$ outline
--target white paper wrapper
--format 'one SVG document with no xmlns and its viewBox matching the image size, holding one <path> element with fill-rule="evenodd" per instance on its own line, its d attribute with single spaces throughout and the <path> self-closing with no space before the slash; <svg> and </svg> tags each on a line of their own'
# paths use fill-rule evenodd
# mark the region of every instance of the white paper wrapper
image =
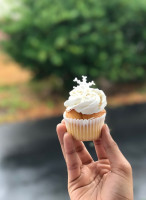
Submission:
<svg viewBox="0 0 146 200">
<path fill-rule="evenodd" d="M 92 141 L 98 139 L 100 137 L 101 129 L 104 123 L 105 119 L 106 113 L 100 117 L 96 118 L 88 119 L 75 119 L 67 118 L 65 114 L 67 113 L 65 111 L 63 115 L 65 122 L 68 133 L 70 133 L 75 139 L 83 141 Z"/>
</svg>

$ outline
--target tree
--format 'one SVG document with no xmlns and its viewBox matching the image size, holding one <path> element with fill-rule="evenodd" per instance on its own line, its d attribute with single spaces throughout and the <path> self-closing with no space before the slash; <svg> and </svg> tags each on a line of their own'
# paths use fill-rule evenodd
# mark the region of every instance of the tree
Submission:
<svg viewBox="0 0 146 200">
<path fill-rule="evenodd" d="M 10 37 L 10 39 L 3 43 L 3 48 L 17 61 L 23 65 L 21 66 L 30 68 L 34 73 L 36 78 L 43 78 L 52 74 L 62 77 L 67 88 L 70 80 L 76 76 L 86 75 L 94 79 L 101 76 L 111 80 L 114 82 L 127 81 L 144 80 L 146 76 L 146 72 L 145 68 L 146 62 L 146 50 L 145 46 L 146 42 L 146 3 L 141 4 L 142 1 L 136 1 L 132 3 L 125 0 L 113 0 L 109 1 L 95 0 L 81 0 L 83 1 L 71 0 L 66 1 L 64 0 L 56 1 L 58 0 L 23 0 L 21 8 L 15 10 L 17 18 L 7 18 L 3 24 L 2 28 Z"/>
</svg>

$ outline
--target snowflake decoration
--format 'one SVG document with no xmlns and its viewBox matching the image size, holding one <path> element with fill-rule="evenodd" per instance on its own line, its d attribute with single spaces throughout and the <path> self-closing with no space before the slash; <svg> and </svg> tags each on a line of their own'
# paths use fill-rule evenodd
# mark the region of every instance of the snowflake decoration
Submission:
<svg viewBox="0 0 146 200">
<path fill-rule="evenodd" d="M 76 78 L 72 81 L 79 83 L 78 84 L 79 86 L 84 88 L 88 88 L 93 85 L 95 85 L 94 81 L 88 82 L 87 84 L 87 76 L 82 76 L 82 81 L 81 81 Z M 72 88 L 77 88 L 75 86 Z"/>
</svg>

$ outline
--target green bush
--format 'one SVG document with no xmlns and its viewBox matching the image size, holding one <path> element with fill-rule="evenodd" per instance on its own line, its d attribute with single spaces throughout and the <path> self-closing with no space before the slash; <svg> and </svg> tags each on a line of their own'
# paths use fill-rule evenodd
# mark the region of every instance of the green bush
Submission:
<svg viewBox="0 0 146 200">
<path fill-rule="evenodd" d="M 22 66 L 30 68 L 34 73 L 36 78 L 41 78 L 55 74 L 63 78 L 66 88 L 70 80 L 76 76 L 87 75 L 92 78 L 104 77 L 114 82 L 140 81 L 145 79 L 146 75 L 146 25 L 146 2 L 142 0 L 129 1 L 125 0 L 58 0 L 24 0 L 21 9 L 17 10 L 17 19 L 10 18 L 4 21 L 2 28 L 10 37 L 10 39 L 3 43 L 4 49 L 17 61 L 22 64 Z"/>
</svg>

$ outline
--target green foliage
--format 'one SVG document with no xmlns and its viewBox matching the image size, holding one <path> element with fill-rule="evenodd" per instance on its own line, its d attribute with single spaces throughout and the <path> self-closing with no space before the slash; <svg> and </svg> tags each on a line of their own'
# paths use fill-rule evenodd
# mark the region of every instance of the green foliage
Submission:
<svg viewBox="0 0 146 200">
<path fill-rule="evenodd" d="M 63 83 L 62 79 L 54 75 L 52 75 L 48 78 L 44 78 L 43 80 L 34 80 L 30 82 L 29 82 L 28 86 L 35 95 L 40 99 L 44 100 L 48 99 L 48 96 L 52 96 L 53 93 L 62 94 L 63 87 Z"/>
<path fill-rule="evenodd" d="M 6 19 L 2 28 L 11 38 L 2 45 L 8 53 L 17 61 L 21 63 L 25 67 L 29 67 L 34 73 L 36 78 L 41 78 L 54 74 L 63 78 L 66 88 L 72 78 L 84 74 L 94 79 L 102 76 L 114 82 L 144 80 L 146 76 L 146 45 L 146 2 L 143 0 L 128 1 L 124 0 L 68 0 L 68 1 L 62 0 L 24 0 L 21 9 L 17 10 L 17 19 Z"/>
</svg>

